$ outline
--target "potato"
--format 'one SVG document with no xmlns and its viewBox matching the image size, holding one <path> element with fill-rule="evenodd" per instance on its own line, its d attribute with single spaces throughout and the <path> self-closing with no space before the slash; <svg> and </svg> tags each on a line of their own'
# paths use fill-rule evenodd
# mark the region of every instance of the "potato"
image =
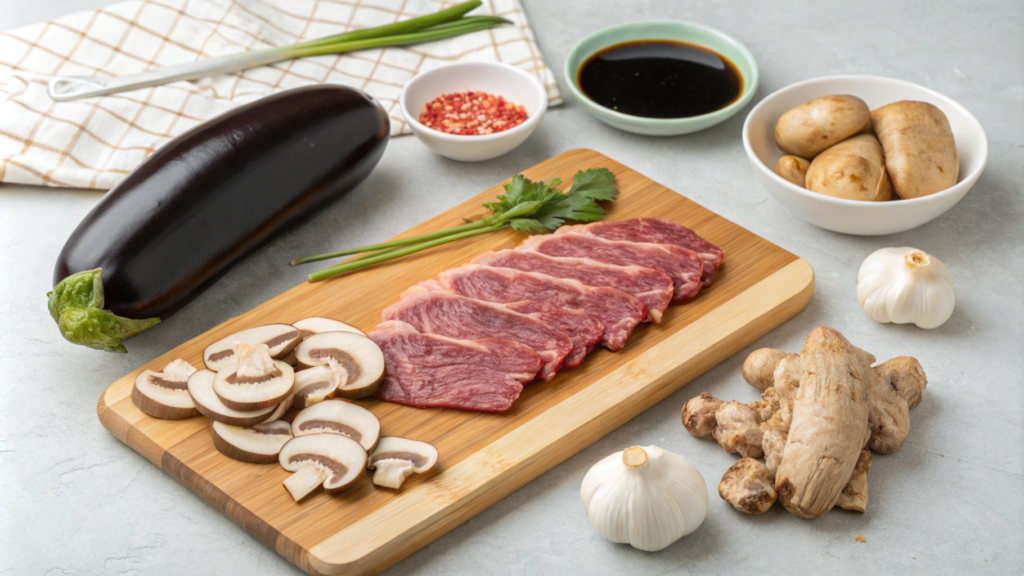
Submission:
<svg viewBox="0 0 1024 576">
<path fill-rule="evenodd" d="M 953 134 L 948 121 L 943 112 L 931 104 L 913 101 L 899 101 L 881 107 L 871 112 L 873 127 L 884 150 L 887 168 L 896 194 L 905 199 L 921 197 L 935 193 L 953 186 L 957 182 L 959 173 L 959 162 Z"/>
<path fill-rule="evenodd" d="M 791 155 L 787 155 L 780 158 L 775 168 L 775 173 L 784 179 L 793 183 L 801 187 L 805 187 L 805 178 L 810 162 L 803 158 Z"/>
<path fill-rule="evenodd" d="M 865 102 L 855 96 L 847 95 L 832 95 L 811 100 L 784 113 L 778 121 L 775 130 L 775 138 L 778 145 L 783 151 L 803 158 L 812 159 L 827 148 L 865 129 L 871 122 L 871 113 Z"/>
<path fill-rule="evenodd" d="M 846 199 L 868 201 L 887 201 L 891 195 L 891 186 L 886 170 L 882 147 L 872 134 L 858 134 L 829 148 L 814 158 L 806 172 L 806 188 L 817 193 Z"/>
</svg>

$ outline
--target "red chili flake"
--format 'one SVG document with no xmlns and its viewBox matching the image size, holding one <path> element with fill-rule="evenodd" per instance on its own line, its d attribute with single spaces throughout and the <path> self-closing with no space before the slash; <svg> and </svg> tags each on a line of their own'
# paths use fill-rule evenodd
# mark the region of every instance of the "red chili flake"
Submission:
<svg viewBox="0 0 1024 576">
<path fill-rule="evenodd" d="M 419 117 L 420 123 L 432 129 L 449 134 L 462 135 L 482 135 L 505 131 L 523 123 L 528 117 L 524 107 L 507 101 L 501 96 L 497 96 L 481 91 L 469 91 L 467 92 L 445 94 L 428 103 Z"/>
</svg>

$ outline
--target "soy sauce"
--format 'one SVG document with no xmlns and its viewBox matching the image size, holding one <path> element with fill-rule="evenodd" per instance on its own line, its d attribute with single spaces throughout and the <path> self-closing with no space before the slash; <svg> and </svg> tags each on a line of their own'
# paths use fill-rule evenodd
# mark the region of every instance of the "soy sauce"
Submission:
<svg viewBox="0 0 1024 576">
<path fill-rule="evenodd" d="M 696 116 L 720 110 L 736 101 L 743 91 L 742 77 L 733 63 L 717 52 L 689 43 L 666 40 L 651 40 L 622 43 L 606 48 L 587 59 L 578 71 L 578 84 L 587 96 L 602 106 L 629 115 L 653 118 L 679 118 Z"/>
</svg>

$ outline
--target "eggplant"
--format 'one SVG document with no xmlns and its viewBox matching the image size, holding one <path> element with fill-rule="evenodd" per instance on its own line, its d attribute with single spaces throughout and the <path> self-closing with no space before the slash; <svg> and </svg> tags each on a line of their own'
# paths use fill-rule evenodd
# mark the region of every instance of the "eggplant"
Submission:
<svg viewBox="0 0 1024 576">
<path fill-rule="evenodd" d="M 67 341 L 102 350 L 126 352 L 121 340 L 156 324 L 161 316 L 169 315 L 207 288 L 236 261 L 278 233 L 351 190 L 368 176 L 383 154 L 389 138 L 389 116 L 373 98 L 358 90 L 340 86 L 313 86 L 281 92 L 227 112 L 168 142 L 106 195 L 82 221 L 64 245 L 54 268 L 54 290 L 48 294 L 48 308 Z"/>
</svg>

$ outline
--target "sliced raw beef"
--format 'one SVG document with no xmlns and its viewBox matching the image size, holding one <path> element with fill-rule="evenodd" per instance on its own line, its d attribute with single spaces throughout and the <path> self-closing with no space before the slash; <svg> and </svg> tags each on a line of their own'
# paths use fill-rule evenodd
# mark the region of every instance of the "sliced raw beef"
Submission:
<svg viewBox="0 0 1024 576">
<path fill-rule="evenodd" d="M 456 340 L 437 335 L 423 334 L 405 322 L 391 321 L 380 324 L 367 335 L 383 350 L 386 368 L 385 380 L 375 394 L 379 399 L 416 407 L 442 407 L 489 412 L 500 412 L 508 409 L 523 391 L 521 381 L 529 380 L 542 364 L 541 358 L 534 352 L 524 346 L 505 340 Z"/>
<path fill-rule="evenodd" d="M 537 377 L 548 382 L 562 366 L 564 361 L 573 349 L 573 340 L 561 331 L 535 318 L 510 310 L 503 306 L 444 291 L 409 293 L 397 303 L 384 310 L 382 314 L 382 320 L 400 320 L 408 323 L 421 332 L 440 335 L 463 340 L 494 339 L 510 340 L 531 348 L 543 358 L 544 364 Z"/>
<path fill-rule="evenodd" d="M 647 218 L 636 218 L 623 221 L 603 221 L 585 225 L 584 228 L 596 235 L 609 240 L 656 243 L 676 245 L 693 251 L 699 255 L 704 264 L 702 278 L 703 287 L 710 286 L 719 268 L 723 255 L 722 250 L 717 246 L 706 241 L 692 230 L 676 223 L 661 219 Z"/>
<path fill-rule="evenodd" d="M 662 271 L 672 279 L 674 284 L 673 303 L 685 302 L 695 297 L 702 287 L 701 279 L 703 267 L 702 260 L 692 251 L 672 245 L 617 241 L 606 240 L 587 231 L 580 226 L 560 227 L 553 235 L 533 235 L 515 249 L 521 251 L 536 251 L 549 256 L 587 258 L 618 266 L 637 265 Z"/>
<path fill-rule="evenodd" d="M 573 349 L 563 362 L 563 368 L 574 368 L 580 365 L 586 356 L 601 339 L 604 332 L 604 328 L 601 322 L 581 310 L 563 308 L 546 302 L 532 301 L 524 301 L 504 305 L 509 309 L 535 318 L 562 331 L 573 340 Z"/>
<path fill-rule="evenodd" d="M 440 289 L 480 300 L 502 303 L 511 303 L 523 301 L 541 301 L 565 308 L 582 310 L 602 323 L 605 328 L 601 343 L 612 351 L 621 349 L 632 330 L 646 315 L 646 308 L 639 299 L 622 291 L 610 288 L 587 286 L 576 280 L 556 278 L 548 275 L 505 268 L 473 265 L 468 265 L 443 272 L 432 282 L 422 283 L 406 291 Z"/>
<path fill-rule="evenodd" d="M 530 272 L 537 272 L 561 278 L 575 279 L 589 286 L 614 288 L 633 295 L 642 301 L 647 309 L 647 320 L 657 323 L 670 302 L 673 294 L 673 280 L 659 270 L 637 266 L 620 266 L 602 263 L 588 258 L 559 258 L 532 251 L 504 250 L 497 252 L 487 252 L 472 260 L 472 264 L 515 269 Z"/>
</svg>

